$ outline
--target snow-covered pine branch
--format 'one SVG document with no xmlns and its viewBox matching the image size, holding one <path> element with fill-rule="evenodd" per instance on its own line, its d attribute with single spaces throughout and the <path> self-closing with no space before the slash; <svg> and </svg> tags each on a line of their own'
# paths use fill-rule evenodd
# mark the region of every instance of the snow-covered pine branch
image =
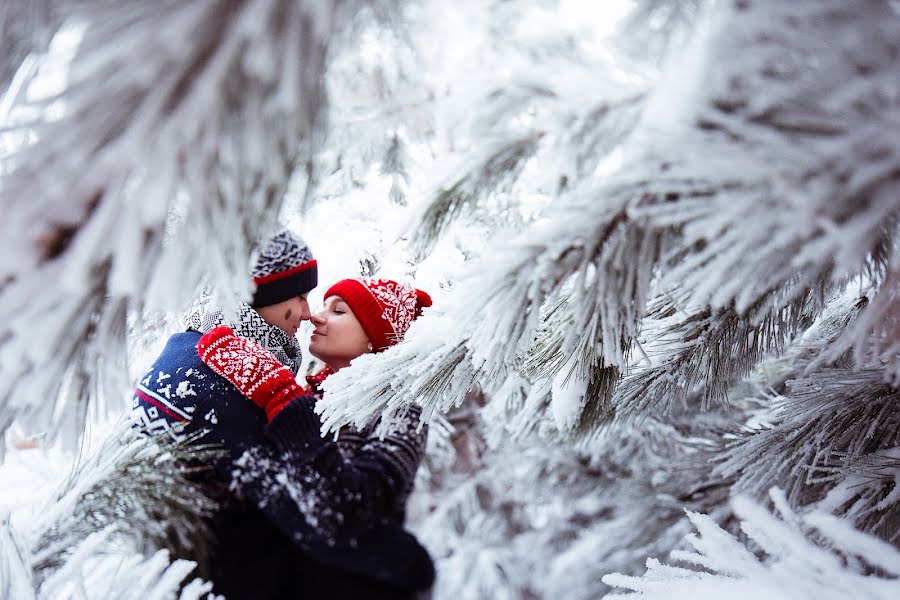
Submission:
<svg viewBox="0 0 900 600">
<path fill-rule="evenodd" d="M 344 410 L 349 422 L 365 422 L 365 415 L 352 412 L 363 404 L 372 415 L 388 405 L 401 407 L 414 400 L 425 407 L 424 415 L 457 404 L 469 388 L 450 384 L 479 382 L 486 390 L 499 384 L 519 363 L 522 349 L 532 341 L 542 304 L 557 298 L 563 284 L 572 297 L 571 326 L 549 334 L 563 338 L 546 344 L 558 350 L 553 361 L 574 354 L 569 373 L 590 382 L 593 369 L 611 366 L 624 371 L 629 363 L 628 352 L 637 333 L 655 268 L 672 231 L 667 227 L 648 229 L 645 218 L 631 218 L 631 208 L 711 193 L 704 182 L 687 181 L 679 182 L 666 179 L 652 184 L 642 181 L 606 189 L 606 202 L 596 202 L 594 196 L 574 196 L 553 206 L 547 215 L 525 231 L 486 251 L 473 265 L 472 275 L 462 280 L 444 303 L 451 308 L 433 320 L 442 319 L 442 325 L 423 325 L 409 331 L 408 338 L 413 338 L 418 330 L 427 327 L 452 347 L 464 347 L 464 355 L 445 359 L 440 370 L 411 368 L 408 378 L 377 390 L 362 384 L 359 376 L 337 378 L 327 387 L 329 394 L 320 405 L 324 411 Z M 396 365 L 434 364 L 432 351 L 416 356 L 409 340 L 382 355 L 364 361 L 376 365 L 370 372 L 395 373 Z M 460 360 L 471 364 L 472 381 L 457 377 Z M 595 385 L 597 392 L 610 393 L 612 385 Z M 604 405 L 603 398 L 591 399 L 590 405 Z M 331 418 L 328 427 L 340 422 Z M 656 189 L 668 191 L 654 195 Z"/>
<path fill-rule="evenodd" d="M 421 258 L 431 252 L 437 239 L 445 232 L 449 225 L 457 220 L 464 211 L 472 211 L 472 206 L 485 191 L 495 192 L 515 179 L 527 160 L 536 152 L 540 138 L 540 132 L 530 132 L 515 136 L 511 139 L 483 140 L 477 156 L 467 158 L 467 164 L 457 166 L 452 180 L 441 185 L 425 210 L 416 229 L 417 234 L 412 244 L 414 253 Z"/>
<path fill-rule="evenodd" d="M 408 412 L 410 404 L 406 393 L 396 393 L 401 390 L 438 399 L 430 405 L 424 405 L 428 414 L 421 419 L 426 423 L 438 411 L 445 411 L 461 403 L 465 395 L 480 379 L 466 355 L 466 347 L 461 343 L 451 343 L 456 328 L 449 320 L 438 315 L 431 319 L 420 318 L 414 321 L 404 341 L 377 355 L 367 353 L 353 361 L 353 369 L 342 369 L 324 381 L 325 397 L 316 404 L 316 410 L 322 417 L 323 431 L 335 431 L 343 425 L 371 423 L 380 417 L 385 428 Z M 411 333 L 414 329 L 422 333 Z"/>
<path fill-rule="evenodd" d="M 840 338 L 833 342 L 822 359 L 835 362 L 845 352 L 852 351 L 854 364 L 876 366 L 884 369 L 884 381 L 895 388 L 900 387 L 900 251 L 895 240 L 886 272 L 878 287 L 872 286 L 869 291 L 873 298 L 865 297 L 864 306 L 859 314 L 846 328 Z"/>
<path fill-rule="evenodd" d="M 380 175 L 391 177 L 390 198 L 395 205 L 407 205 L 410 181 L 416 176 L 416 158 L 420 158 L 417 144 L 423 144 L 433 133 L 432 115 L 434 98 L 422 77 L 426 70 L 420 58 L 416 37 L 427 31 L 426 15 L 416 17 L 414 4 L 389 1 L 366 4 L 331 40 L 325 84 L 328 97 L 339 100 L 329 103 L 329 117 L 319 154 L 314 157 L 313 175 L 318 196 L 342 198 L 366 188 L 375 166 Z"/>
<path fill-rule="evenodd" d="M 672 0 L 668 1 L 650 0 L 634 0 L 630 10 L 623 18 L 613 40 L 616 45 L 625 48 L 627 55 L 645 57 L 657 63 L 663 62 L 672 49 L 679 46 L 685 33 L 691 31 L 701 10 L 709 4 L 704 0 Z"/>
<path fill-rule="evenodd" d="M 773 490 L 772 498 L 783 518 L 778 518 L 744 497 L 734 497 L 731 504 L 744 532 L 757 550 L 722 529 L 706 515 L 691 512 L 687 513 L 698 533 L 687 538 L 694 552 L 674 551 L 670 559 L 689 565 L 685 567 L 662 563 L 657 559 L 648 557 L 646 573 L 641 578 L 615 573 L 603 577 L 604 583 L 630 592 L 610 595 L 614 598 L 654 598 L 703 600 L 707 598 L 753 598 L 794 599 L 893 598 L 900 590 L 900 552 L 887 543 L 855 530 L 844 521 L 820 512 L 796 515 L 778 495 L 778 490 Z"/>
<path fill-rule="evenodd" d="M 437 174 L 432 176 L 411 227 L 410 247 L 420 258 L 430 252 L 436 240 L 446 234 L 451 224 L 485 220 L 491 233 L 499 228 L 516 229 L 533 217 L 535 206 L 585 180 L 631 131 L 642 109 L 646 89 L 659 71 L 654 64 L 618 53 L 598 52 L 574 34 L 576 30 L 553 8 L 528 4 L 493 2 L 462 5 L 456 10 L 467 18 L 469 44 L 483 51 L 475 55 L 475 65 L 447 65 L 462 70 L 463 81 L 446 91 L 426 78 L 433 114 L 435 146 L 447 156 L 433 164 Z"/>
<path fill-rule="evenodd" d="M 289 181 L 299 163 L 307 161 L 316 143 L 313 133 L 323 116 L 322 76 L 330 34 L 353 13 L 356 2 L 333 3 L 255 0 L 190 2 L 133 0 L 125 3 L 102 1 L 65 4 L 65 32 L 79 40 L 60 91 L 29 97 L 23 84 L 14 105 L 13 131 L 27 132 L 32 140 L 6 157 L 0 181 L 0 199 L 6 231 L 0 245 L 0 403 L 3 407 L 0 432 L 15 418 L 27 429 L 78 435 L 96 379 L 96 357 L 122 355 L 125 311 L 139 311 L 145 303 L 172 308 L 185 306 L 204 276 L 235 294 L 249 294 L 245 273 L 252 248 L 274 225 Z M 55 400 L 67 373 L 80 407 L 64 406 Z"/>
<path fill-rule="evenodd" d="M 428 325 L 414 324 L 406 339 L 414 338 L 419 330 L 429 327 L 432 342 L 419 342 L 429 349 L 419 355 L 410 341 L 405 341 L 379 356 L 363 357 L 353 363 L 380 377 L 360 377 L 354 369 L 331 378 L 326 386 L 326 398 L 316 406 L 326 417 L 326 427 L 332 427 L 341 422 L 363 423 L 389 406 L 407 406 L 411 400 L 421 402 L 426 415 L 459 403 L 474 382 L 475 372 L 483 382 L 502 380 L 515 363 L 518 349 L 534 327 L 540 306 L 555 285 L 574 274 L 580 275 L 581 292 L 598 302 L 598 287 L 617 300 L 603 305 L 617 311 L 615 317 L 598 324 L 596 315 L 587 310 L 579 315 L 584 321 L 595 323 L 592 332 L 605 327 L 606 339 L 617 347 L 610 352 L 612 364 L 625 364 L 622 348 L 634 333 L 637 317 L 635 306 L 642 306 L 653 263 L 645 262 L 607 282 L 590 274 L 588 267 L 598 254 L 606 251 L 605 259 L 610 271 L 627 243 L 651 245 L 644 255 L 655 258 L 654 239 L 628 235 L 634 230 L 618 226 L 627 220 L 623 210 L 600 210 L 605 217 L 599 224 L 583 217 L 584 203 L 567 209 L 561 223 L 546 223 L 550 230 L 536 237 L 543 243 L 534 242 L 534 231 L 530 230 L 503 252 L 492 253 L 478 261 L 475 272 L 482 274 L 458 285 L 446 304 L 464 309 L 468 316 L 461 320 L 457 314 L 422 318 Z M 398 373 L 390 365 L 404 364 L 403 378 L 385 386 L 383 373 Z M 640 295 L 636 303 L 619 303 L 618 298 Z M 568 236 L 586 227 L 587 231 L 568 242 Z M 568 331 L 570 339 L 583 329 L 574 328 Z M 495 277 L 497 269 L 506 275 L 502 280 Z M 336 418 L 336 410 L 345 414 Z M 470 289 L 480 290 L 473 296 Z M 389 411 L 385 419 L 397 411 Z"/>
<path fill-rule="evenodd" d="M 21 549 L 11 535 L 7 525 L 0 523 L 0 590 L 5 598 L 14 598 L 18 600 L 104 600 L 108 598 L 142 600 L 149 597 L 153 598 L 187 600 L 213 600 L 212 584 L 197 578 L 181 585 L 195 567 L 193 562 L 181 559 L 171 560 L 167 550 L 159 550 L 148 558 L 134 551 L 122 549 L 109 544 L 114 528 L 108 527 L 93 533 L 70 549 L 68 561 L 55 573 L 38 587 L 21 561 Z"/>
<path fill-rule="evenodd" d="M 710 411 L 697 420 L 691 410 L 672 417 L 673 425 L 648 418 L 638 427 L 624 426 L 603 429 L 576 448 L 559 440 L 532 436 L 509 440 L 510 416 L 494 409 L 496 400 L 479 413 L 483 431 L 498 439 L 497 447 L 482 456 L 471 472 L 443 474 L 443 486 L 418 501 L 428 503 L 429 512 L 414 521 L 414 526 L 437 560 L 439 582 L 436 592 L 437 599 L 490 595 L 509 599 L 531 594 L 539 598 L 600 598 L 606 590 L 600 580 L 610 569 L 637 575 L 647 554 L 672 550 L 690 529 L 682 508 L 719 515 L 728 492 L 727 483 L 709 479 L 710 468 L 700 442 L 732 421 L 734 413 Z"/>
<path fill-rule="evenodd" d="M 818 290 L 790 303 L 777 312 L 767 314 L 761 322 L 755 323 L 731 307 L 713 311 L 708 307 L 688 313 L 680 307 L 684 304 L 675 298 L 683 295 L 674 290 L 653 300 L 648 307 L 646 319 L 658 322 L 655 327 L 659 337 L 643 346 L 651 364 L 638 363 L 620 383 L 611 402 L 617 415 L 624 418 L 663 414 L 674 405 L 687 403 L 689 397 L 699 395 L 703 408 L 709 408 L 713 402 L 727 402 L 726 393 L 733 385 L 749 374 L 751 370 L 762 358 L 782 351 L 786 342 L 806 326 L 818 310 L 817 301 L 821 294 Z"/>
<path fill-rule="evenodd" d="M 720 51 L 746 54 L 748 41 L 760 44 L 749 63 L 723 61 L 750 70 L 727 79 L 714 69 L 708 104 L 698 118 L 699 126 L 712 132 L 711 144 L 723 134 L 731 138 L 716 159 L 721 160 L 731 151 L 758 157 L 748 173 L 746 155 L 725 160 L 744 164 L 732 187 L 708 198 L 690 199 L 652 212 L 658 223 L 677 227 L 682 234 L 669 257 L 660 286 L 664 290 L 687 289 L 691 301 L 720 315 L 711 322 L 725 334 L 729 325 L 723 313 L 745 322 L 745 330 L 730 348 L 712 348 L 706 368 L 719 377 L 706 378 L 705 397 L 721 397 L 726 386 L 777 345 L 767 344 L 748 353 L 738 351 L 748 337 L 775 342 L 798 330 L 783 319 L 784 314 L 796 314 L 799 306 L 822 295 L 819 286 L 840 284 L 843 278 L 864 271 L 870 258 L 891 255 L 900 207 L 892 190 L 900 177 L 897 141 L 876 130 L 880 119 L 895 120 L 900 112 L 888 75 L 892 68 L 884 53 L 896 47 L 897 19 L 885 5 L 871 6 L 869 15 L 840 9 L 836 36 L 851 48 L 844 53 L 832 51 L 822 63 L 821 38 L 811 33 L 823 24 L 819 17 L 827 8 L 808 3 L 793 3 L 776 22 L 756 2 L 737 11 L 751 13 L 722 31 L 741 31 L 735 41 L 719 33 Z M 704 353 L 704 344 L 697 344 L 694 361 L 678 359 L 660 366 L 670 384 L 647 393 L 660 379 L 637 369 L 625 380 L 622 400 L 651 407 L 665 395 L 671 401 L 695 389 L 697 361 Z M 852 102 L 861 89 L 889 104 L 872 120 L 868 109 Z M 856 163 L 836 149 L 843 147 L 881 148 L 874 157 Z M 837 91 L 834 72 L 857 75 L 854 92 Z M 791 39 L 771 35 L 773 24 L 800 32 Z M 864 42 L 851 32 L 855 26 L 872 32 L 873 38 Z M 775 46 L 787 43 L 793 48 L 790 61 Z M 777 64 L 782 76 L 773 81 L 770 72 Z M 881 298 L 891 297 L 896 286 L 890 285 Z M 719 341 L 715 335 L 702 339 L 706 344 Z M 871 343 L 857 337 L 857 348 Z M 784 87 L 783 93 L 773 94 L 771 87 Z M 683 343 L 691 338 L 674 336 Z M 897 358 L 884 356 L 889 364 Z"/>
<path fill-rule="evenodd" d="M 797 430 L 831 441 L 865 440 L 865 427 L 891 428 L 895 402 L 883 401 L 843 439 L 824 422 L 838 410 L 863 411 L 841 384 L 866 375 L 855 390 L 869 397 L 878 390 L 893 393 L 878 376 L 890 372 L 894 321 L 889 318 L 896 288 L 887 286 L 896 235 L 896 204 L 883 192 L 896 188 L 890 165 L 891 149 L 870 162 L 853 130 L 868 129 L 866 104 L 845 103 L 840 89 L 879 104 L 878 124 L 885 132 L 896 114 L 896 79 L 885 57 L 895 55 L 897 17 L 884 2 L 851 9 L 838 2 L 720 3 L 705 10 L 691 51 L 680 53 L 642 105 L 637 124 L 624 140 L 623 167 L 597 181 L 576 181 L 520 237 L 504 237 L 466 268 L 480 274 L 458 282 L 455 295 L 417 322 L 402 345 L 340 373 L 323 404 L 329 426 L 402 413 L 407 403 L 440 394 L 425 407 L 452 407 L 472 385 L 482 385 L 492 402 L 481 413 L 499 450 L 471 480 L 455 481 L 422 530 L 446 577 L 439 585 L 439 597 L 524 595 L 593 598 L 602 592 L 592 567 L 599 560 L 633 570 L 643 532 L 660 552 L 669 553 L 672 530 L 660 525 L 674 506 L 687 506 L 727 521 L 730 513 L 723 500 L 739 474 L 712 472 L 722 436 L 742 444 L 741 424 L 765 436 L 766 423 L 779 423 L 785 404 L 770 406 L 773 392 L 791 400 L 787 379 L 814 385 L 818 373 L 827 372 L 819 400 L 829 408 L 811 425 L 794 420 Z M 676 392 L 666 415 L 642 414 L 638 424 L 615 422 L 587 437 L 591 458 L 569 456 L 541 473 L 548 448 L 537 448 L 540 433 L 559 443 L 559 431 L 550 431 L 558 408 L 550 389 L 581 355 L 597 348 L 597 336 L 578 315 L 593 317 L 572 265 L 559 264 L 559 246 L 594 243 L 578 239 L 605 210 L 617 208 L 608 191 L 631 185 L 659 199 L 645 202 L 638 191 L 623 213 L 630 227 L 666 235 L 645 298 L 657 302 L 676 295 L 684 311 L 661 323 L 653 308 L 638 307 L 634 330 L 652 341 L 619 349 L 631 374 L 646 376 L 642 347 L 662 366 L 671 357 L 683 359 L 668 383 L 691 382 L 685 389 L 658 387 L 659 397 Z M 820 507 L 847 515 L 845 503 L 859 502 L 855 525 L 891 539 L 895 451 L 886 449 L 854 458 L 836 448 L 812 475 L 798 470 L 776 481 L 789 489 L 812 482 L 822 493 Z M 594 461 L 614 477 L 581 496 L 574 461 Z M 859 289 L 830 310 L 822 298 L 850 281 Z M 731 387 L 751 368 L 760 396 L 745 396 Z M 556 186 L 536 187 L 525 166 L 515 184 L 530 192 L 556 193 Z M 873 186 L 856 186 L 851 170 L 871 168 Z M 758 473 L 783 459 L 771 455 L 743 467 Z M 853 321 L 861 295 L 875 308 L 869 317 Z M 662 457 L 670 464 L 651 474 L 633 472 Z M 503 356 L 476 361 L 475 352 L 499 346 Z M 618 267 L 627 272 L 640 260 L 622 251 Z M 850 322 L 859 324 L 852 339 L 834 343 Z M 717 402 L 729 387 L 730 423 Z M 709 348 L 688 347 L 700 329 Z M 572 403 L 585 416 L 601 403 Z M 848 361 L 858 342 L 873 350 Z M 535 157 L 542 155 L 555 131 L 547 132 Z M 531 383 L 513 369 L 524 360 Z M 537 457 L 508 443 L 524 440 Z M 601 410 L 593 424 L 609 422 L 610 411 Z M 554 549 L 531 561 L 535 547 Z M 473 342 L 482 321 L 488 334 Z M 815 113 L 827 99 L 828 118 Z M 798 339 L 816 315 L 821 321 Z"/>
<path fill-rule="evenodd" d="M 184 558 L 201 559 L 207 551 L 208 535 L 205 519 L 216 508 L 200 485 L 191 480 L 191 464 L 202 464 L 221 451 L 208 447 L 174 443 L 168 438 L 149 439 L 139 435 L 122 422 L 100 444 L 74 466 L 70 476 L 51 497 L 39 503 L 18 508 L 0 524 L 0 543 L 3 547 L 0 574 L 0 596 L 12 598 L 144 598 L 149 591 L 175 599 L 182 582 L 197 564 Z M 183 588 L 181 599 L 198 598 L 210 588 L 197 579 Z M 170 563 L 169 552 L 175 552 L 179 559 Z"/>
<path fill-rule="evenodd" d="M 659 544 L 674 543 L 687 532 L 684 527 L 670 528 L 684 517 L 676 506 L 663 507 L 646 479 L 630 479 L 621 486 L 612 482 L 623 476 L 601 461 L 590 463 L 586 457 L 563 447 L 521 446 L 512 445 L 490 456 L 489 461 L 469 477 L 453 479 L 437 507 L 416 526 L 437 561 L 439 582 L 436 598 L 469 597 L 519 598 L 528 593 L 541 597 L 593 598 L 601 593 L 602 564 L 631 569 L 647 550 Z"/>
<path fill-rule="evenodd" d="M 893 478 L 867 477 L 866 470 L 856 468 L 868 461 L 888 460 L 900 445 L 900 416 L 895 409 L 900 399 L 900 392 L 883 383 L 881 370 L 820 369 L 788 382 L 786 394 L 775 399 L 771 426 L 745 432 L 730 443 L 720 457 L 713 475 L 736 479 L 734 490 L 759 494 L 776 485 L 785 489 L 788 499 L 793 506 L 810 505 L 821 500 L 851 520 L 859 529 L 887 538 L 896 538 L 900 521 L 900 496 L 889 493 L 894 484 Z"/>
<path fill-rule="evenodd" d="M 591 349 L 586 346 L 591 343 L 591 335 L 579 337 L 574 350 L 564 351 L 567 336 L 574 324 L 573 303 L 569 288 L 561 296 L 542 307 L 541 322 L 530 345 L 520 355 L 519 372 L 537 384 L 530 387 L 523 406 L 507 415 L 514 439 L 541 421 L 540 416 L 549 406 L 559 429 L 580 434 L 590 434 L 596 432 L 598 425 L 608 422 L 615 416 L 611 401 L 622 372 L 617 365 L 605 365 L 588 370 L 588 381 L 579 381 L 575 371 L 583 373 L 585 368 L 578 369 L 579 364 L 590 360 Z M 515 380 L 519 375 L 510 375 L 510 380 Z"/>
<path fill-rule="evenodd" d="M 60 3 L 47 0 L 12 0 L 0 6 L 0 98 L 4 95 L 13 83 L 16 75 L 30 53 L 41 53 L 45 51 L 62 18 Z M 5 110 L 4 103 L 0 102 L 0 120 Z"/>
<path fill-rule="evenodd" d="M 865 309 L 859 301 L 860 284 L 853 282 L 829 300 L 813 325 L 787 347 L 784 353 L 759 368 L 752 378 L 758 397 L 767 407 L 752 417 L 746 426 L 715 443 L 706 456 L 714 467 L 709 477 L 727 481 L 735 492 L 763 495 L 773 484 L 784 488 L 793 504 L 814 505 L 844 516 L 865 532 L 889 539 L 896 535 L 900 504 L 892 490 L 896 466 L 893 458 L 897 444 L 897 390 L 884 382 L 882 366 L 877 360 L 862 365 L 869 369 L 854 370 L 852 355 L 835 353 L 849 326 Z M 731 390 L 738 399 L 743 397 L 739 391 Z"/>
<path fill-rule="evenodd" d="M 615 366 L 625 375 L 655 274 L 654 291 L 687 290 L 689 305 L 744 321 L 749 334 L 772 343 L 749 347 L 731 372 L 715 362 L 733 360 L 731 354 L 712 355 L 708 371 L 728 375 L 710 380 L 712 398 L 791 331 L 768 332 L 807 300 L 865 271 L 876 256 L 891 256 L 900 210 L 895 191 L 900 173 L 900 140 L 890 133 L 900 116 L 894 61 L 900 36 L 900 21 L 888 2 L 874 2 L 859 10 L 838 2 L 756 2 L 715 4 L 705 10 L 689 47 L 666 65 L 661 81 L 648 95 L 637 123 L 623 140 L 624 166 L 596 186 L 584 181 L 577 192 L 558 198 L 524 233 L 496 241 L 468 270 L 473 274 L 459 281 L 444 317 L 458 326 L 448 345 L 463 344 L 470 371 L 487 390 L 516 365 L 516 356 L 532 341 L 541 307 L 571 285 L 573 317 L 560 342 L 545 345 L 561 349 L 553 363 L 586 383 L 597 369 Z M 466 389 L 426 383 L 415 375 L 389 386 L 392 406 L 418 401 L 430 411 L 459 402 Z M 336 381 L 331 390 L 331 406 L 345 405 L 347 423 L 363 417 L 350 396 L 363 393 L 370 415 L 384 407 L 389 399 L 368 386 L 351 390 Z M 386 354 L 366 367 L 393 374 L 400 354 Z M 697 368 L 695 359 L 669 375 L 675 381 L 687 381 Z M 401 347 L 406 366 L 424 359 Z M 603 406 L 600 398 L 590 398 L 575 407 Z M 455 374 L 461 367 L 449 360 L 442 371 Z M 424 389 L 441 390 L 444 398 L 420 394 Z M 725 321 L 709 324 L 724 333 L 729 329 Z M 613 386 L 595 386 L 608 393 Z"/>
</svg>

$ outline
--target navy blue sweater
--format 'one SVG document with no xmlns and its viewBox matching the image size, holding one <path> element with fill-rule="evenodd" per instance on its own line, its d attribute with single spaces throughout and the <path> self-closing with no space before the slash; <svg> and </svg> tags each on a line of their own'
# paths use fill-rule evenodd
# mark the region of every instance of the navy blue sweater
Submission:
<svg viewBox="0 0 900 600">
<path fill-rule="evenodd" d="M 199 332 L 176 333 L 135 389 L 132 414 L 139 427 L 150 433 L 165 431 L 177 439 L 205 430 L 198 443 L 222 445 L 228 455 L 214 462 L 210 488 L 222 490 L 217 499 L 223 506 L 212 525 L 217 544 L 209 570 L 217 592 L 232 598 L 314 597 L 317 590 L 337 598 L 343 585 L 347 595 L 361 594 L 376 597 L 404 597 L 404 591 L 427 589 L 435 576 L 430 558 L 414 537 L 403 529 L 403 508 L 424 449 L 424 435 L 416 432 L 412 421 L 383 439 L 355 431 L 342 432 L 337 441 L 319 436 L 321 422 L 313 410 L 315 397 L 301 396 L 290 403 L 268 424 L 263 412 L 199 359 L 196 348 Z"/>
</svg>

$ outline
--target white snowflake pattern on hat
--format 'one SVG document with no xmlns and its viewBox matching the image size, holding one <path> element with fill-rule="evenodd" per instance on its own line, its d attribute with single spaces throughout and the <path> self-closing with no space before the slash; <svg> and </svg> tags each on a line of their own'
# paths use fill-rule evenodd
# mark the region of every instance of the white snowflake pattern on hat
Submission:
<svg viewBox="0 0 900 600">
<path fill-rule="evenodd" d="M 416 292 L 412 287 L 389 280 L 381 279 L 356 279 L 369 290 L 382 309 L 382 316 L 392 327 L 394 340 L 399 340 L 409 328 L 415 316 L 416 310 Z"/>
</svg>

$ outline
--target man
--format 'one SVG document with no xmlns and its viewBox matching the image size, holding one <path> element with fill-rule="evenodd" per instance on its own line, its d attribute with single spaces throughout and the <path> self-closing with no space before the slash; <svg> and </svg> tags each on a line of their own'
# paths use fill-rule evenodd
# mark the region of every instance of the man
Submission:
<svg viewBox="0 0 900 600">
<path fill-rule="evenodd" d="M 255 341 L 275 355 L 278 360 L 296 374 L 301 362 L 300 349 L 294 336 L 302 321 L 311 318 L 306 294 L 317 284 L 317 264 L 302 240 L 288 232 L 280 232 L 265 245 L 251 273 L 256 287 L 252 303 L 239 305 L 236 318 L 228 320 L 224 312 L 212 306 L 210 296 L 203 296 L 186 316 L 187 331 L 175 334 L 135 389 L 132 416 L 138 427 L 147 432 L 166 432 L 176 439 L 198 435 L 197 443 L 218 445 L 228 453 L 212 463 L 213 470 L 205 482 L 211 494 L 221 507 L 211 525 L 215 546 L 205 574 L 214 582 L 214 591 L 232 600 L 317 597 L 323 591 L 308 589 L 312 581 L 323 581 L 323 574 L 335 572 L 338 586 L 353 576 L 382 583 L 386 591 L 381 597 L 396 597 L 388 592 L 400 588 L 423 589 L 430 586 L 434 573 L 426 551 L 400 526 L 380 526 L 361 533 L 351 541 L 336 538 L 330 525 L 340 520 L 323 497 L 318 496 L 316 482 L 270 441 L 267 412 L 246 399 L 232 383 L 212 370 L 199 358 L 197 344 L 203 334 L 221 325 L 228 325 L 237 336 Z M 379 590 L 372 588 L 369 598 L 379 597 Z M 397 552 L 383 552 L 386 546 Z"/>
<path fill-rule="evenodd" d="M 141 429 L 150 433 L 168 432 L 176 441 L 207 426 L 216 425 L 217 414 L 242 398 L 239 394 L 230 391 L 196 356 L 196 345 L 201 335 L 220 325 L 229 325 L 238 336 L 254 340 L 271 352 L 294 373 L 298 373 L 302 357 L 300 347 L 295 336 L 302 321 L 310 319 L 307 295 L 318 284 L 317 263 L 304 241 L 289 231 L 283 230 L 271 238 L 261 251 L 251 273 L 256 288 L 251 304 L 239 303 L 232 318 L 228 319 L 224 310 L 213 305 L 213 295 L 205 292 L 183 319 L 187 331 L 171 336 L 163 351 L 138 384 L 133 400 L 132 418 Z M 208 411 L 201 415 L 195 414 L 199 406 Z"/>
</svg>

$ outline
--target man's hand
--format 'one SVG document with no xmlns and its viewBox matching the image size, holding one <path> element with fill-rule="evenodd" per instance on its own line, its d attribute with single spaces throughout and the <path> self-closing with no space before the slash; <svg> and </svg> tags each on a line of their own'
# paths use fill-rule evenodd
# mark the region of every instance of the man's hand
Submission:
<svg viewBox="0 0 900 600">
<path fill-rule="evenodd" d="M 234 385 L 242 394 L 264 410 L 269 421 L 291 400 L 303 394 L 303 390 L 290 370 L 279 362 L 274 355 L 254 341 L 236 336 L 229 327 L 221 326 L 213 329 L 201 337 L 198 343 L 198 353 L 202 361 L 214 371 Z"/>
</svg>

